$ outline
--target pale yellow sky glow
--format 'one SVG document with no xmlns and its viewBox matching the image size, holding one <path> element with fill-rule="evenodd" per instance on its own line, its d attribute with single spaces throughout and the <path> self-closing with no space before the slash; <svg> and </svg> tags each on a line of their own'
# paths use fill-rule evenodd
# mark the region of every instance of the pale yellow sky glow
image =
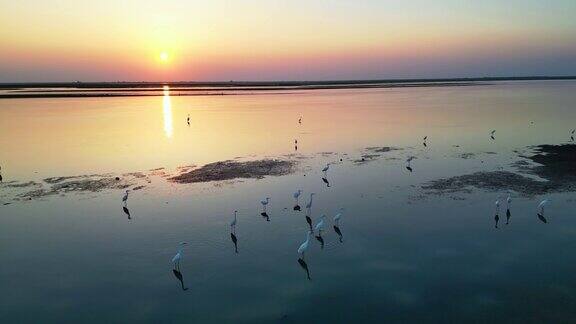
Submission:
<svg viewBox="0 0 576 324">
<path fill-rule="evenodd" d="M 576 12 L 576 4 L 572 1 L 512 1 L 502 4 L 497 1 L 413 1 L 407 4 L 403 1 L 346 1 L 340 0 L 296 1 L 127 1 L 53 1 L 0 1 L 0 81 L 134 80 L 319 79 L 332 78 L 425 77 L 498 74 L 536 73 L 543 74 L 576 73 L 576 28 L 572 13 Z M 451 62 L 455 64 L 449 68 L 439 68 Z M 535 66 L 537 57 L 541 63 Z"/>
</svg>

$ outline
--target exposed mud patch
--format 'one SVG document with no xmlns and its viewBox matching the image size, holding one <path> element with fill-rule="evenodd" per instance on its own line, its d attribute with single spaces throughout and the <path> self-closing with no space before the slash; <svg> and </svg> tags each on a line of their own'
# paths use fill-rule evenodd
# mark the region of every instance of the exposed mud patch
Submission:
<svg viewBox="0 0 576 324">
<path fill-rule="evenodd" d="M 48 188 L 41 188 L 34 190 L 25 192 L 18 195 L 21 198 L 35 199 L 41 197 L 67 193 L 72 192 L 98 192 L 107 189 L 126 189 L 133 185 L 134 181 L 137 177 L 119 179 L 121 178 L 110 176 L 103 177 L 99 176 L 78 176 L 76 177 L 64 177 L 50 178 L 45 182 L 53 184 Z"/>
<path fill-rule="evenodd" d="M 427 183 L 421 187 L 425 190 L 434 193 L 470 192 L 472 188 L 476 188 L 491 191 L 512 190 L 527 196 L 532 196 L 555 192 L 569 192 L 576 191 L 576 145 L 568 144 L 564 145 L 543 145 L 531 147 L 531 155 L 519 155 L 526 160 L 518 160 L 511 165 L 525 175 L 508 171 L 487 171 L 435 180 Z M 543 180 L 539 180 L 526 175 L 535 175 Z"/>
<path fill-rule="evenodd" d="M 208 164 L 201 167 L 181 174 L 170 178 L 168 180 L 179 183 L 192 183 L 216 181 L 229 180 L 241 178 L 262 178 L 266 176 L 279 176 L 289 174 L 293 172 L 296 165 L 296 161 L 286 160 L 266 159 L 262 160 L 242 162 L 230 160 Z"/>
<path fill-rule="evenodd" d="M 398 150 L 402 150 L 402 148 L 392 147 L 368 147 L 364 150 L 376 153 L 384 153 Z"/>
</svg>

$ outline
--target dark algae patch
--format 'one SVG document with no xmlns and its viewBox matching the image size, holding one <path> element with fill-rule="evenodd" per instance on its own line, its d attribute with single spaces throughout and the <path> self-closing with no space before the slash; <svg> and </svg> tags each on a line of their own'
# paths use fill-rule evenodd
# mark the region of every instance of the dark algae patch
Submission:
<svg viewBox="0 0 576 324">
<path fill-rule="evenodd" d="M 429 182 L 423 185 L 423 189 L 438 193 L 465 192 L 475 188 L 492 191 L 512 190 L 524 195 L 530 196 L 556 192 L 565 192 L 576 191 L 576 145 L 566 144 L 564 145 L 542 145 L 531 147 L 531 155 L 523 156 L 526 160 L 517 161 L 513 164 L 519 171 L 528 175 L 535 175 L 543 180 L 539 180 L 518 173 L 507 171 L 486 171 L 440 179 Z"/>
<path fill-rule="evenodd" d="M 205 165 L 204 166 L 178 175 L 168 180 L 179 183 L 193 183 L 215 181 L 230 180 L 240 178 L 262 178 L 266 176 L 279 176 L 293 173 L 296 161 L 269 159 L 264 160 L 250 161 L 245 162 L 233 161 L 232 160 L 217 162 Z"/>
</svg>

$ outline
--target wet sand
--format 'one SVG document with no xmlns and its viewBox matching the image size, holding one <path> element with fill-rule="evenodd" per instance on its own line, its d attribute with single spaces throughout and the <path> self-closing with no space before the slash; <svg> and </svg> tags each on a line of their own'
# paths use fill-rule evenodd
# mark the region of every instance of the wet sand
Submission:
<svg viewBox="0 0 576 324">
<path fill-rule="evenodd" d="M 516 168 L 517 172 L 505 171 L 485 171 L 434 180 L 421 186 L 424 190 L 438 194 L 462 192 L 470 192 L 472 188 L 493 191 L 511 190 L 525 196 L 532 196 L 556 192 L 569 192 L 576 191 L 576 145 L 570 144 L 562 145 L 540 145 L 527 148 L 532 152 L 527 155 L 521 154 L 517 157 L 527 159 L 514 162 L 512 166 Z M 465 153 L 465 159 L 472 158 L 471 153 Z M 536 176 L 542 180 L 529 177 L 528 175 Z"/>
</svg>

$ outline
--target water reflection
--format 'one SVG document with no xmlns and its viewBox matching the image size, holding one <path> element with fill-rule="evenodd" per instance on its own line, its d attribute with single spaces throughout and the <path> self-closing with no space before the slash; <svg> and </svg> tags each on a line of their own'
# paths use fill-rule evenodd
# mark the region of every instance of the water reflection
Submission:
<svg viewBox="0 0 576 324">
<path fill-rule="evenodd" d="M 261 216 L 269 222 L 270 220 L 270 218 L 268 214 L 266 213 L 268 212 L 263 212 L 259 214 L 261 215 Z"/>
<path fill-rule="evenodd" d="M 230 235 L 232 241 L 235 247 L 235 253 L 239 253 L 238 251 L 238 247 L 237 243 L 238 241 L 236 236 L 235 233 L 231 232 Z"/>
<path fill-rule="evenodd" d="M 547 223 L 547 220 L 542 213 L 538 213 L 537 215 L 538 219 L 544 223 Z"/>
<path fill-rule="evenodd" d="M 324 247 L 324 240 L 322 236 L 321 237 L 321 232 L 318 232 L 320 233 L 316 236 L 315 237 L 320 244 L 321 249 L 325 248 Z"/>
<path fill-rule="evenodd" d="M 169 86 L 164 86 L 163 89 L 163 112 L 164 128 L 165 134 L 167 138 L 171 138 L 173 134 L 173 120 L 171 102 L 170 94 L 170 90 Z"/>
<path fill-rule="evenodd" d="M 189 289 L 184 286 L 184 281 L 183 276 L 179 269 L 173 269 L 172 271 L 177 280 L 180 282 L 181 288 L 184 292 L 185 291 Z"/>
<path fill-rule="evenodd" d="M 125 206 L 123 206 L 123 211 L 127 216 L 129 220 L 131 219 L 131 215 L 129 209 Z"/>
<path fill-rule="evenodd" d="M 506 211 L 506 225 L 508 225 L 511 217 L 511 212 L 509 208 Z"/>
<path fill-rule="evenodd" d="M 333 228 L 335 232 L 339 237 L 339 242 L 342 243 L 343 243 L 343 235 L 340 228 L 339 227 L 339 226 L 334 225 Z"/>
<path fill-rule="evenodd" d="M 309 280 L 311 280 L 309 269 L 307 264 L 301 257 L 300 259 L 299 257 L 298 262 L 302 269 L 306 272 L 307 278 Z"/>
<path fill-rule="evenodd" d="M 328 177 L 322 177 L 322 181 L 326 184 L 327 187 L 330 187 L 330 184 L 327 178 Z"/>
</svg>

